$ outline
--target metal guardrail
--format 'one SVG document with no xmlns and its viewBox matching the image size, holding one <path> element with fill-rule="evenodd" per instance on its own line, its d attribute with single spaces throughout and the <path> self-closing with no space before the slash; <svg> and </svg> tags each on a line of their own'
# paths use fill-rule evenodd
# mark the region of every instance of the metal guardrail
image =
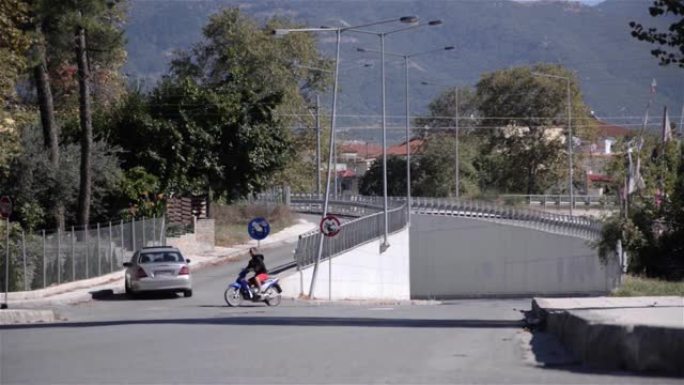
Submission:
<svg viewBox="0 0 684 385">
<path fill-rule="evenodd" d="M 530 195 L 520 194 L 506 194 L 499 197 L 501 202 L 505 205 L 516 205 L 523 204 L 531 206 L 540 206 L 549 209 L 562 207 L 565 208 L 569 207 L 571 203 L 571 199 L 569 195 L 560 195 L 534 194 Z M 573 208 L 582 209 L 607 209 L 611 210 L 617 208 L 619 203 L 616 197 L 603 195 L 574 195 L 572 198 Z"/>
<path fill-rule="evenodd" d="M 342 216 L 361 217 L 371 215 L 383 210 L 383 201 L 381 197 L 353 196 L 347 196 L 329 200 L 328 213 Z M 313 194 L 292 194 L 289 201 L 289 206 L 296 211 L 300 212 L 317 213 L 322 213 L 323 209 L 323 198 Z M 399 207 L 405 204 L 405 198 L 392 198 L 388 200 L 388 208 L 394 208 Z"/>
<path fill-rule="evenodd" d="M 341 231 L 334 237 L 325 237 L 323 241 L 323 251 L 321 260 L 331 257 L 378 238 L 384 234 L 384 212 L 376 212 L 376 213 L 355 219 L 341 224 Z M 299 236 L 298 244 L 296 249 L 294 258 L 299 268 L 305 267 L 314 263 L 317 256 L 321 234 L 319 230 L 313 230 Z M 388 211 L 388 225 L 390 234 L 405 227 L 407 223 L 407 212 L 405 204 Z"/>
<path fill-rule="evenodd" d="M 593 240 L 600 236 L 602 225 L 600 221 L 590 218 L 551 213 L 544 211 L 500 205 L 488 202 L 458 200 L 446 198 L 430 198 L 414 197 L 411 202 L 411 212 L 418 214 L 442 215 L 473 218 L 532 229 L 589 240 Z M 361 196 L 352 195 L 339 197 L 329 202 L 329 213 L 346 216 L 354 216 L 359 218 L 342 224 L 342 229 L 336 237 L 324 239 L 322 260 L 336 255 L 379 237 L 383 234 L 383 197 Z M 300 235 L 295 254 L 295 260 L 299 269 L 312 264 L 316 258 L 321 235 L 318 229 Z M 323 197 L 315 194 L 291 194 L 279 203 L 288 203 L 295 211 L 314 213 L 321 213 L 323 209 Z M 388 201 L 389 232 L 396 232 L 407 224 L 406 197 L 391 197 Z M 272 199 L 257 198 L 272 203 Z"/>
<path fill-rule="evenodd" d="M 558 214 L 537 210 L 522 208 L 502 206 L 487 202 L 453 200 L 445 198 L 413 198 L 412 203 L 412 212 L 420 214 L 443 215 L 476 218 L 492 221 L 504 224 L 523 227 L 590 240 L 595 240 L 600 234 L 603 223 L 594 219 L 583 217 Z"/>
</svg>

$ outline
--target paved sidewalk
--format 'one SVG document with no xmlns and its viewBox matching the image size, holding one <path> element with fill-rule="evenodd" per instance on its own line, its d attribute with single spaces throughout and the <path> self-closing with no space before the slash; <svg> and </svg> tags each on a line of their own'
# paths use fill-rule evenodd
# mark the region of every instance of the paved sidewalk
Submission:
<svg viewBox="0 0 684 385">
<path fill-rule="evenodd" d="M 11 292 L 8 296 L 8 305 L 11 312 L 0 310 L 0 324 L 35 322 L 52 322 L 56 316 L 49 310 L 43 311 L 36 310 L 61 305 L 90 301 L 94 292 L 106 291 L 110 290 L 116 293 L 123 292 L 124 270 L 85 280 L 76 281 L 37 290 L 21 292 Z M 256 241 L 251 241 L 245 244 L 237 245 L 230 247 L 216 247 L 213 251 L 201 254 L 183 254 L 191 260 L 190 266 L 194 271 L 231 260 L 236 260 L 245 256 L 250 248 L 258 245 Z M 301 234 L 316 228 L 317 224 L 299 218 L 298 223 L 270 236 L 260 243 L 261 247 L 273 247 L 297 238 Z M 0 293 L 0 301 L 4 302 L 4 293 Z"/>
<path fill-rule="evenodd" d="M 546 328 L 550 332 L 558 337 L 576 357 L 590 366 L 611 369 L 623 369 L 679 375 L 684 375 L 684 297 L 597 297 L 593 298 L 534 298 L 532 305 L 533 312 Z"/>
</svg>

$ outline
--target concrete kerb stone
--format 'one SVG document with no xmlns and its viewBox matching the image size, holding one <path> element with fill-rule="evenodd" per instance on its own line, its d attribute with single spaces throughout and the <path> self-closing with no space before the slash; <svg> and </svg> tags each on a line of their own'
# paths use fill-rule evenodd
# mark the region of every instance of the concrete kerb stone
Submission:
<svg viewBox="0 0 684 385">
<path fill-rule="evenodd" d="M 60 319 L 53 310 L 40 310 L 18 309 L 4 309 L 0 311 L 0 325 L 24 324 L 29 323 L 47 323 L 54 322 Z"/>
<path fill-rule="evenodd" d="M 684 375 L 684 366 L 681 361 L 684 356 L 684 328 L 676 328 L 661 326 L 620 324 L 593 320 L 577 311 L 558 309 L 546 309 L 534 298 L 532 306 L 532 312 L 546 330 L 557 337 L 572 353 L 575 357 L 591 367 L 614 370 L 628 370 L 642 372 L 649 372 L 680 376 Z"/>
</svg>

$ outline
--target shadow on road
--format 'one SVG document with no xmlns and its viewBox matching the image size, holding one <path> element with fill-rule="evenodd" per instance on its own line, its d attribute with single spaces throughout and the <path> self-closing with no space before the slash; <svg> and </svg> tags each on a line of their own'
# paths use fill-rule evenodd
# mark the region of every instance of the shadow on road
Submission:
<svg viewBox="0 0 684 385">
<path fill-rule="evenodd" d="M 173 292 L 152 292 L 138 293 L 133 298 L 123 293 L 114 293 L 114 291 L 110 289 L 96 291 L 90 292 L 93 300 L 102 301 L 125 301 L 148 300 L 154 300 L 175 299 L 179 297 L 177 293 Z"/>
<path fill-rule="evenodd" d="M 596 368 L 583 364 L 580 360 L 573 356 L 569 350 L 554 336 L 548 332 L 538 331 L 532 331 L 532 337 L 530 341 L 530 348 L 535 357 L 536 365 L 547 370 L 557 370 L 581 374 L 634 377 L 645 377 L 676 378 L 677 376 L 660 373 L 641 373 L 625 371 Z"/>
<path fill-rule="evenodd" d="M 249 316 L 245 317 L 233 316 L 231 317 L 207 318 L 150 319 L 144 320 L 127 320 L 84 322 L 69 322 L 44 324 L 0 325 L 0 330 L 15 329 L 71 328 L 96 327 L 126 325 L 147 325 L 170 324 L 244 326 L 295 326 L 318 327 L 356 327 L 405 328 L 482 328 L 486 329 L 509 328 L 519 328 L 523 326 L 523 321 L 467 319 L 407 319 L 373 318 L 321 317 L 274 317 L 270 316 L 260 317 Z"/>
</svg>

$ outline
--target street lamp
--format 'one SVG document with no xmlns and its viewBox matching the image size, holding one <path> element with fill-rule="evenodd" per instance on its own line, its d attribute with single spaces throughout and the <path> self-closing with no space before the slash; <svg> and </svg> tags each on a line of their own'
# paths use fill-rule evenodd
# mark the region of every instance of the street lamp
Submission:
<svg viewBox="0 0 684 385">
<path fill-rule="evenodd" d="M 415 23 L 419 20 L 414 16 L 407 16 L 405 17 L 388 19 L 352 27 L 344 27 L 332 28 L 328 27 L 312 28 L 278 29 L 273 30 L 272 34 L 277 37 L 281 37 L 290 33 L 305 32 L 335 32 L 336 36 L 336 54 L 332 103 L 331 126 L 331 130 L 329 144 L 329 152 L 328 167 L 326 179 L 326 188 L 322 220 L 328 213 L 328 209 L 330 193 L 330 184 L 332 168 L 333 154 L 335 143 L 336 115 L 339 73 L 339 65 L 341 38 L 342 32 L 352 30 L 359 32 L 358 28 L 364 28 L 379 25 L 397 22 L 408 23 Z M 318 247 L 318 251 L 312 275 L 309 297 L 313 297 L 318 268 L 322 254 L 323 246 L 323 235 L 321 234 Z M 385 197 L 385 225 L 387 230 L 387 203 Z M 383 75 L 384 73 L 384 62 L 383 64 Z"/>
<path fill-rule="evenodd" d="M 385 69 L 385 37 L 389 35 L 425 26 L 436 26 L 442 24 L 442 20 L 432 20 L 425 24 L 419 24 L 416 17 L 412 16 L 399 19 L 401 22 L 411 24 L 411 26 L 383 32 L 379 32 L 363 30 L 356 28 L 350 28 L 349 31 L 379 36 L 381 45 L 381 71 L 382 93 L 382 136 L 383 196 L 384 226 L 384 233 L 383 242 L 380 247 L 380 251 L 383 252 L 390 246 L 388 242 L 389 229 L 388 216 L 387 174 L 387 143 L 386 110 L 386 92 Z"/>
<path fill-rule="evenodd" d="M 573 215 L 574 197 L 573 176 L 574 172 L 573 167 L 573 137 L 571 123 L 571 96 L 570 85 L 572 79 L 569 77 L 536 72 L 532 72 L 532 75 L 537 76 L 565 80 L 567 88 L 567 107 L 568 147 L 569 175 L 568 188 L 569 186 L 570 207 L 569 212 L 571 216 Z"/>
<path fill-rule="evenodd" d="M 411 163 L 410 134 L 410 121 L 409 98 L 409 59 L 419 56 L 437 52 L 453 50 L 454 46 L 447 46 L 445 47 L 438 48 L 407 55 L 388 52 L 385 52 L 385 55 L 400 57 L 404 59 L 405 75 L 405 105 L 406 117 L 405 124 L 406 146 L 407 188 L 407 205 L 408 211 L 407 218 L 407 222 L 410 226 L 411 194 L 411 172 L 410 167 Z M 380 51 L 369 49 L 357 48 L 357 52 L 372 53 L 381 53 Z"/>
</svg>

